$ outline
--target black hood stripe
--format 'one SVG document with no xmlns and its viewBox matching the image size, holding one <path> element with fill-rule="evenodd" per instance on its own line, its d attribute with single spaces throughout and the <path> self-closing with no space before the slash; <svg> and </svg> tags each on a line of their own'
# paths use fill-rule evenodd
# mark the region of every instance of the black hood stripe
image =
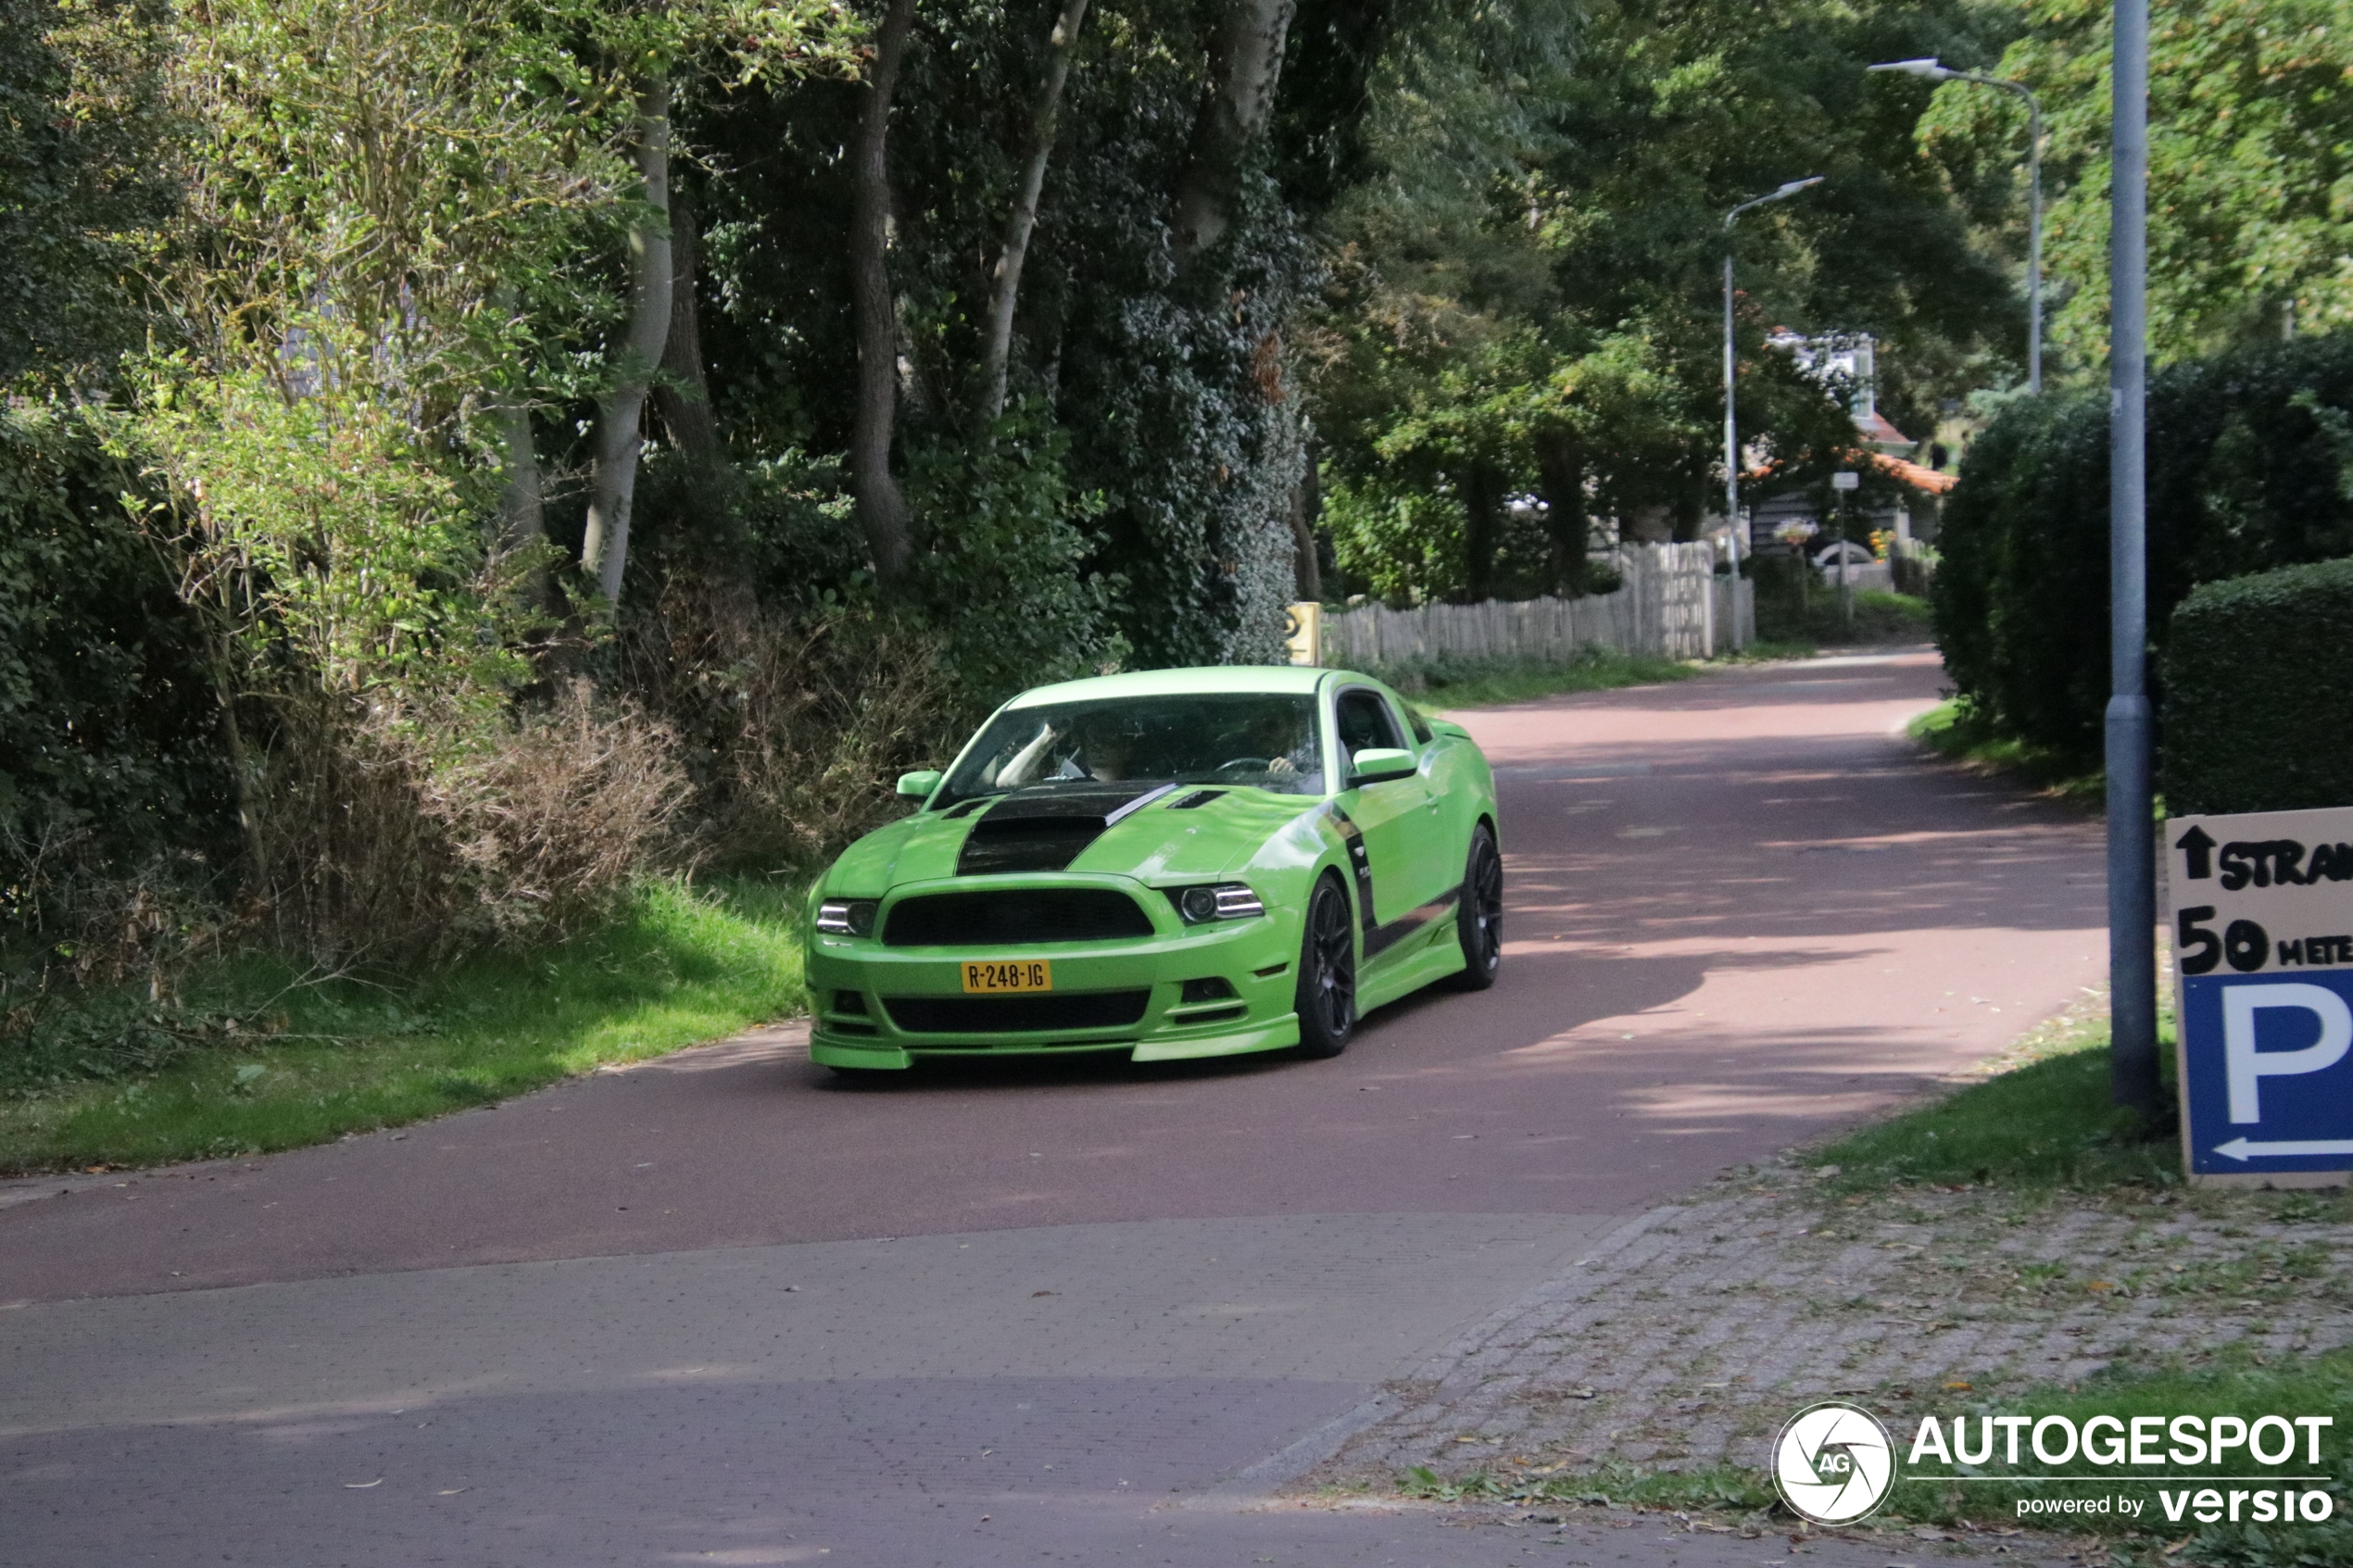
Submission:
<svg viewBox="0 0 2353 1568">
<path fill-rule="evenodd" d="M 975 875 L 1062 871 L 1122 817 L 1174 789 L 1174 785 L 1161 784 L 1143 789 L 1131 787 L 1059 788 L 1051 786 L 1016 792 L 1000 798 L 975 818 L 958 854 L 957 875 Z"/>
</svg>

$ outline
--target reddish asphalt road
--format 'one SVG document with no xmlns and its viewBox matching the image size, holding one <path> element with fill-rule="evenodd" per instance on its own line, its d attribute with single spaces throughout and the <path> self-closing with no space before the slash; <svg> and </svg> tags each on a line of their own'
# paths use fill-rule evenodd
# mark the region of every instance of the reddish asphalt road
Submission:
<svg viewBox="0 0 2353 1568">
<path fill-rule="evenodd" d="M 1372 1212 L 1625 1213 L 1661 1201 L 1716 1172 L 1862 1117 L 1993 1051 L 2099 978 L 2103 894 L 2096 824 L 1922 758 L 1896 732 L 1936 696 L 1942 675 L 1932 654 L 1752 668 L 1671 684 L 1464 714 L 1498 771 L 1509 888 L 1504 977 L 1486 995 L 1425 994 L 1376 1014 L 1340 1060 L 937 1070 L 855 1088 L 797 1059 L 790 1029 L 409 1129 L 258 1161 L 165 1173 L 0 1210 L 0 1302 L 159 1291 L 447 1265 L 1178 1217 Z"/>
<path fill-rule="evenodd" d="M 545 1568 L 673 1562 L 950 1568 L 1053 1562 L 1488 1568 L 1526 1562 L 1539 1531 L 1448 1529 L 1428 1516 L 1235 1509 L 1351 1411 L 1478 1321 L 1571 1266 L 1609 1228 L 1732 1165 L 1848 1123 L 1996 1050 L 2099 977 L 2103 905 L 2097 825 L 1922 759 L 1896 732 L 1937 696 L 1934 659 L 1908 654 L 1770 666 L 1466 715 L 1500 774 L 1509 896 L 1503 981 L 1481 996 L 1425 995 L 1374 1015 L 1346 1057 L 1155 1067 L 982 1064 L 849 1086 L 807 1065 L 790 1027 L 406 1130 L 256 1160 L 0 1191 L 0 1562 L 82 1568 L 151 1562 Z M 1754 1568 L 1771 1543 L 1673 1535 L 1632 1519 L 1568 1526 L 1545 1559 L 1663 1568 Z M 1876 1568 L 1884 1547 L 1822 1542 L 1813 1568 Z"/>
</svg>

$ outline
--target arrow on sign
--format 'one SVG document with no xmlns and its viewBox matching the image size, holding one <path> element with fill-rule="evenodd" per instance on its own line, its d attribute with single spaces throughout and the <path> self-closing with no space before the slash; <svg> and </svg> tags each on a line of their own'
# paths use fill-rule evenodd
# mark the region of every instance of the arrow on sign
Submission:
<svg viewBox="0 0 2353 1568">
<path fill-rule="evenodd" d="M 2185 876 L 2191 880 L 2208 879 L 2211 875 L 2211 851 L 2217 842 L 2200 827 L 2193 826 L 2189 833 L 2177 841 L 2175 847 L 2185 853 Z"/>
<path fill-rule="evenodd" d="M 2253 1141 L 2241 1137 L 2214 1148 L 2213 1152 L 2243 1162 L 2255 1158 L 2344 1155 L 2353 1155 L 2353 1140 Z"/>
</svg>

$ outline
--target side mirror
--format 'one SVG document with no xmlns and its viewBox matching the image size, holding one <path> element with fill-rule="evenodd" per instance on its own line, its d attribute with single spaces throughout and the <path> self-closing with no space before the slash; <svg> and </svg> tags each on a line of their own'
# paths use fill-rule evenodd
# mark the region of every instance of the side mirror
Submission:
<svg viewBox="0 0 2353 1568">
<path fill-rule="evenodd" d="M 1411 752 L 1399 748 L 1365 748 L 1355 753 L 1352 762 L 1351 782 L 1355 784 L 1365 784 L 1411 776 L 1416 770 L 1416 763 Z"/>
<path fill-rule="evenodd" d="M 923 770 L 904 773 L 899 778 L 896 787 L 896 795 L 919 799 L 927 798 L 940 784 L 943 774 L 939 770 Z"/>
</svg>

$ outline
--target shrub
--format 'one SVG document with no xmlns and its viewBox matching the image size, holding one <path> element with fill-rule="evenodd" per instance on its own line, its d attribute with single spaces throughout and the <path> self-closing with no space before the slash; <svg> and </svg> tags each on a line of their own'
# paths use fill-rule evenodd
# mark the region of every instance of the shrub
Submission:
<svg viewBox="0 0 2353 1568">
<path fill-rule="evenodd" d="M 1939 642 L 1958 692 L 2000 728 L 2087 768 L 2097 764 L 2109 685 L 2108 601 L 2108 424 L 2105 392 L 2013 400 L 1970 448 L 1945 511 L 1932 590 Z M 2148 599 L 2152 641 L 2162 647 L 2171 609 L 2196 583 L 2353 553 L 2353 334 L 2265 345 L 2162 370 L 2151 380 L 2148 417 Z"/>
<path fill-rule="evenodd" d="M 2353 677 L 2336 653 L 2353 640 L 2353 560 L 2334 560 L 2204 584 L 2193 590 L 2174 612 L 2166 658 L 2162 784 L 2169 809 L 2176 814 L 2260 811 L 2353 805 Z"/>
<path fill-rule="evenodd" d="M 515 722 L 462 748 L 424 773 L 419 811 L 447 841 L 447 926 L 453 932 L 511 941 L 566 935 L 603 914 L 642 872 L 660 863 L 689 792 L 674 734 L 633 703 L 600 703 L 585 680 L 572 682 L 547 710 L 523 712 Z"/>
<path fill-rule="evenodd" d="M 195 622 L 175 601 L 172 583 L 123 509 L 120 497 L 138 484 L 131 465 L 111 459 L 71 415 L 39 406 L 0 406 L 0 833 L 41 861 L 44 885 L 53 885 L 67 852 L 87 875 L 123 876 L 170 847 L 208 847 L 224 837 L 230 781 L 217 741 L 217 704 Z M 21 922 L 23 877 L 10 871 L 7 914 Z"/>
<path fill-rule="evenodd" d="M 459 942 L 512 944 L 564 936 L 606 909 L 636 876 L 662 866 L 687 788 L 674 734 L 631 702 L 598 702 L 587 682 L 570 683 L 545 707 L 482 708 L 329 701 L 283 705 L 276 747 L 261 778 L 258 872 L 248 879 L 250 908 L 274 926 L 279 946 L 333 966 L 444 957 Z"/>
<path fill-rule="evenodd" d="M 621 684 L 678 732 L 693 784 L 692 811 L 700 837 L 733 861 L 805 863 L 819 859 L 901 809 L 891 788 L 897 772 L 946 762 L 978 715 L 945 668 L 942 635 L 921 625 L 837 604 L 796 610 L 762 604 L 740 584 L 682 572 L 666 580 L 652 608 L 631 618 L 614 652 Z"/>
<path fill-rule="evenodd" d="M 1755 588 L 1756 635 L 1764 642 L 1852 644 L 1917 643 L 1932 635 L 1932 619 L 1926 602 L 1905 594 L 1857 588 L 1852 594 L 1852 621 L 1842 614 L 1838 589 L 1794 556 L 1780 555 L 1758 558 L 1751 570 Z"/>
</svg>

